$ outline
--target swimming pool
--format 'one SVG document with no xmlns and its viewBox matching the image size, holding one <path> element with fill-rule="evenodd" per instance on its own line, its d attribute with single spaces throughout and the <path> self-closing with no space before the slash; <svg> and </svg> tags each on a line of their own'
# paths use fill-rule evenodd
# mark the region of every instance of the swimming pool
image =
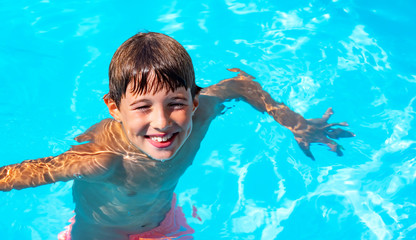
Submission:
<svg viewBox="0 0 416 240">
<path fill-rule="evenodd" d="M 73 138 L 93 124 L 109 116 L 101 98 L 107 91 L 107 68 L 115 49 L 128 37 L 141 30 L 159 31 L 171 35 L 186 47 L 193 59 L 198 85 L 207 86 L 234 75 L 224 69 L 238 67 L 253 75 L 276 100 L 283 101 L 307 118 L 318 117 L 330 106 L 336 111 L 331 121 L 348 121 L 357 138 L 338 141 L 346 148 L 344 157 L 338 157 L 323 146 L 312 146 L 317 161 L 310 161 L 298 148 L 290 132 L 273 121 L 271 117 L 259 113 L 244 103 L 230 101 L 228 110 L 214 121 L 192 166 L 182 178 L 177 188 L 178 200 L 195 231 L 195 239 L 412 239 L 416 237 L 416 194 L 415 187 L 416 169 L 415 100 L 416 92 L 414 10 L 416 4 L 411 1 L 358 1 L 346 0 L 294 1 L 181 1 L 127 2 L 122 5 L 110 1 L 62 2 L 45 1 L 3 1 L 0 22 L 2 29 L 0 47 L 1 93 L 0 124 L 3 156 L 0 165 L 16 163 L 23 160 L 59 154 L 74 144 Z M 73 213 L 71 182 L 67 182 L 0 194 L 0 239 L 55 239 Z M 192 217 L 192 206 L 197 208 L 201 221 Z"/>
</svg>

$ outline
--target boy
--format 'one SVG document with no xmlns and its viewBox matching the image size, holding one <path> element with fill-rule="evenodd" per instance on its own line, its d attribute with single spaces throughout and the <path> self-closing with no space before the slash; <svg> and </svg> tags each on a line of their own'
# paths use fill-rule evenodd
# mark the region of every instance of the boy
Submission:
<svg viewBox="0 0 416 240">
<path fill-rule="evenodd" d="M 175 204 L 174 190 L 180 177 L 191 164 L 202 140 L 211 122 L 223 109 L 223 102 L 235 99 L 244 100 L 260 111 L 269 113 L 278 122 L 292 131 L 298 144 L 307 156 L 314 159 L 309 149 L 309 144 L 313 142 L 326 143 L 337 155 L 342 155 L 341 148 L 338 144 L 328 138 L 353 137 L 353 133 L 343 130 L 330 128 L 336 125 L 347 126 L 347 123 L 328 124 L 327 120 L 333 113 L 329 108 L 322 118 L 307 120 L 284 105 L 275 101 L 255 82 L 253 77 L 237 69 L 229 69 L 239 73 L 236 77 L 224 80 L 203 90 L 196 85 L 193 67 L 190 57 L 184 48 L 173 39 L 163 34 L 150 32 L 136 34 L 121 45 L 114 54 L 109 68 L 110 92 L 103 98 L 113 119 L 106 119 L 95 125 L 74 140 L 84 144 L 77 145 L 61 155 L 26 161 L 0 168 L 0 190 L 5 191 L 37 186 L 54 182 L 74 180 L 73 187 L 73 196 L 75 204 L 75 217 L 73 223 L 66 232 L 60 234 L 60 239 L 143 239 L 158 236 L 162 239 L 189 234 L 194 231 L 186 224 L 182 211 Z"/>
</svg>

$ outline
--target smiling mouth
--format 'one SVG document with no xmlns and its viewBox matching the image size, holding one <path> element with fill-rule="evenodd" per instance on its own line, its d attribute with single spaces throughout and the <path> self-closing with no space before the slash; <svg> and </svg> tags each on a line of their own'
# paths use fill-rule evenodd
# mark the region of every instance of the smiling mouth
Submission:
<svg viewBox="0 0 416 240">
<path fill-rule="evenodd" d="M 171 139 L 173 135 L 174 134 L 169 134 L 167 135 L 162 137 L 160 136 L 149 136 L 149 138 L 153 141 L 160 142 L 158 143 L 162 142 L 165 142 Z"/>
<path fill-rule="evenodd" d="M 166 148 L 170 146 L 173 142 L 178 133 L 172 133 L 162 136 L 152 136 L 150 135 L 146 136 L 146 138 L 154 147 L 159 148 Z"/>
</svg>

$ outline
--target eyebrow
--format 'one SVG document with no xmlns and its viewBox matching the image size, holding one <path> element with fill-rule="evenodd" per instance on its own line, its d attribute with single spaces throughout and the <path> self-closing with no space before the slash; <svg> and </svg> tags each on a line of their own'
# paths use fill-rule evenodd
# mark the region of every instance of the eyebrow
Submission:
<svg viewBox="0 0 416 240">
<path fill-rule="evenodd" d="M 189 99 L 187 97 L 181 96 L 175 96 L 169 99 L 174 100 L 182 100 L 186 101 Z"/>
<path fill-rule="evenodd" d="M 141 102 L 147 103 L 151 101 L 147 99 L 140 99 L 138 100 L 137 100 L 131 103 L 129 106 L 133 106 L 139 103 L 143 103 Z M 188 98 L 184 96 L 175 96 L 171 98 L 168 99 L 173 100 L 179 100 L 188 101 Z"/>
<path fill-rule="evenodd" d="M 138 103 L 145 102 L 145 103 L 150 102 L 149 100 L 145 99 L 139 99 L 141 100 L 137 100 L 131 103 L 129 106 L 132 106 Z"/>
</svg>

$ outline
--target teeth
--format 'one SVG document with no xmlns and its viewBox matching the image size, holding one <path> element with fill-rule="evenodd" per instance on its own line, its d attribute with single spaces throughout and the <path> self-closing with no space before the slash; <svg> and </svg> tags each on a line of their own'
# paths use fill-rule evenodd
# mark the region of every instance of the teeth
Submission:
<svg viewBox="0 0 416 240">
<path fill-rule="evenodd" d="M 173 136 L 170 134 L 168 135 L 167 135 L 163 137 L 157 137 L 155 136 L 150 138 L 154 141 L 159 142 L 165 142 L 171 138 Z"/>
</svg>

